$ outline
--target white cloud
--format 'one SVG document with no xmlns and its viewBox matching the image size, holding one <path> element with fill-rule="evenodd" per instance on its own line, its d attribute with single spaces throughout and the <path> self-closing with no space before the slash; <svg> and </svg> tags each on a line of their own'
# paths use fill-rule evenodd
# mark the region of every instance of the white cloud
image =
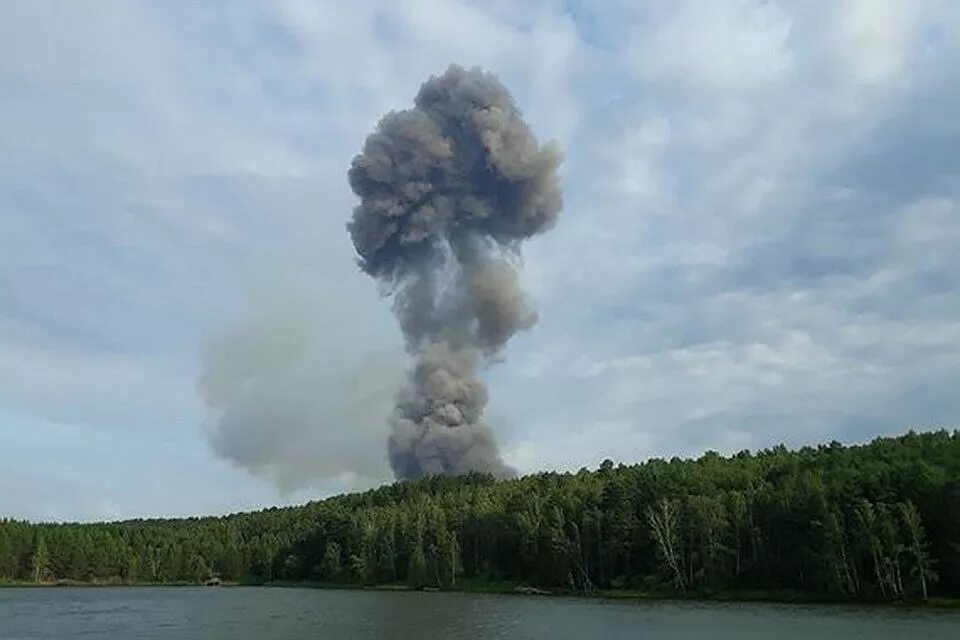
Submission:
<svg viewBox="0 0 960 640">
<path fill-rule="evenodd" d="M 60 436 L 78 452 L 29 477 L 43 517 L 139 514 L 137 492 L 154 512 L 180 513 L 271 502 L 271 487 L 210 459 L 193 380 L 204 338 L 236 325 L 255 327 L 247 347 L 300 331 L 299 352 L 229 389 L 235 406 L 298 409 L 292 438 L 260 431 L 269 461 L 249 468 L 303 490 L 288 499 L 364 485 L 383 477 L 380 422 L 396 360 L 368 379 L 377 401 L 353 407 L 350 372 L 366 369 L 369 355 L 397 348 L 396 329 L 373 284 L 356 273 L 344 224 L 353 201 L 343 171 L 383 112 L 408 106 L 421 80 L 454 62 L 498 71 L 541 138 L 558 138 L 565 150 L 566 208 L 556 229 L 530 244 L 523 278 L 540 310 L 540 324 L 512 342 L 505 362 L 491 369 L 491 421 L 504 437 L 504 454 L 521 469 L 594 467 L 603 457 L 625 459 L 840 437 L 858 440 L 913 425 L 954 421 L 960 413 L 951 385 L 959 372 L 955 250 L 958 234 L 954 63 L 960 12 L 954 2 L 778 2 L 586 3 L 375 2 L 325 3 L 284 0 L 268 7 L 109 3 L 7 3 L 0 11 L 0 375 L 0 407 L 29 425 L 4 431 L 4 447 L 34 455 Z M 93 435 L 122 433 L 124 450 L 139 455 L 150 477 L 120 495 L 89 468 L 112 445 Z M 291 323 L 272 324 L 244 308 L 244 287 L 251 277 L 265 279 Z M 350 423 L 349 428 L 312 431 L 315 422 Z M 96 496 L 85 511 L 72 508 L 80 495 Z M 329 311 L 330 325 L 302 324 Z M 280 272 L 264 269 L 265 261 L 288 265 Z"/>
<path fill-rule="evenodd" d="M 656 17 L 654 25 L 636 34 L 634 47 L 630 54 L 642 77 L 664 83 L 668 86 L 692 89 L 698 92 L 718 92 L 748 90 L 776 81 L 791 70 L 792 62 L 788 41 L 791 35 L 792 22 L 776 3 L 753 0 L 708 0 L 676 2 Z"/>
<path fill-rule="evenodd" d="M 854 84 L 875 84 L 888 81 L 903 70 L 919 31 L 921 9 L 918 3 L 901 2 L 897 0 L 848 0 L 838 4 L 836 39 L 837 54 L 840 63 Z"/>
<path fill-rule="evenodd" d="M 147 428 L 143 417 L 148 416 L 150 429 L 157 424 L 177 425 L 197 419 L 199 407 L 192 390 L 191 378 L 195 369 L 168 358 L 135 356 L 86 350 L 67 343 L 38 340 L 9 324 L 0 323 L 0 380 L 0 405 L 15 410 L 65 424 L 81 424 L 103 429 Z"/>
</svg>

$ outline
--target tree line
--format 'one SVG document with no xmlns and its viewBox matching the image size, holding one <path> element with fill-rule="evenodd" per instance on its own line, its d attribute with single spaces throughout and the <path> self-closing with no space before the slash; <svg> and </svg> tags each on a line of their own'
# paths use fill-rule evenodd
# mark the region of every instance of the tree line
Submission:
<svg viewBox="0 0 960 640">
<path fill-rule="evenodd" d="M 797 590 L 827 599 L 919 600 L 935 596 L 960 596 L 960 432 L 941 431 L 878 439 L 864 446 L 841 446 L 838 442 L 791 451 L 782 446 L 725 457 L 711 451 L 696 459 L 653 460 L 629 466 L 604 461 L 598 469 L 567 473 L 543 473 L 500 482 L 488 476 L 432 477 L 291 507 L 217 517 L 80 524 L 38 524 L 0 519 L 0 580 L 31 582 L 199 583 L 214 578 L 248 584 L 283 580 L 362 585 L 405 584 L 414 587 L 456 588 L 458 582 L 527 585 L 551 590 L 589 594 L 595 590 L 632 589 L 653 594 L 707 595 L 730 590 Z"/>
</svg>

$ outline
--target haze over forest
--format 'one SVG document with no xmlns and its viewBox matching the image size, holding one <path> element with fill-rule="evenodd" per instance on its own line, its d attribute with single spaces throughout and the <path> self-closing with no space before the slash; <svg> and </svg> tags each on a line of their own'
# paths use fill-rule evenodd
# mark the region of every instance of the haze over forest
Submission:
<svg viewBox="0 0 960 640">
<path fill-rule="evenodd" d="M 493 345 L 499 362 L 476 370 L 490 397 L 483 420 L 499 443 L 492 461 L 522 473 L 595 469 L 605 458 L 626 462 L 773 447 L 868 442 L 879 436 L 958 425 L 960 367 L 960 129 L 960 5 L 949 0 L 801 2 L 771 1 L 642 3 L 534 2 L 319 2 L 294 0 L 226 5 L 108 0 L 94 3 L 8 2 L 0 12 L 0 517 L 48 521 L 218 514 L 363 490 L 431 469 L 431 456 L 387 458 L 396 394 L 411 364 L 410 335 L 367 274 L 391 281 L 368 263 L 363 274 L 346 226 L 363 194 L 346 174 L 383 114 L 411 107 L 423 81 L 455 64 L 489 70 L 510 91 L 536 143 L 563 150 L 562 165 L 545 151 L 543 169 L 563 186 L 563 208 L 555 228 L 524 245 L 522 262 L 509 263 L 514 282 L 538 320 L 519 312 Z M 903 495 L 883 497 L 864 472 L 863 498 L 901 518 L 909 501 L 930 518 L 951 494 L 943 477 Z M 857 504 L 827 502 L 824 512 L 855 521 Z M 30 532 L 19 561 L 27 571 L 38 541 Z"/>
</svg>

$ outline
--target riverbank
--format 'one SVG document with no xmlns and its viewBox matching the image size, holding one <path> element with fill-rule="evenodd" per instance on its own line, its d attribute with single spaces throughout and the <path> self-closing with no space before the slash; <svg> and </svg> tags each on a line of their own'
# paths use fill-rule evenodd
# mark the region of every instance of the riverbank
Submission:
<svg viewBox="0 0 960 640">
<path fill-rule="evenodd" d="M 785 604 L 852 605 L 863 606 L 925 608 L 960 610 L 960 599 L 948 598 L 931 598 L 925 602 L 885 601 L 857 599 L 829 599 L 814 593 L 792 590 L 731 590 L 712 593 L 696 593 L 681 595 L 665 592 L 654 592 L 624 589 L 614 590 L 599 589 L 587 594 L 565 590 L 545 590 L 514 583 L 464 582 L 443 591 L 451 592 L 492 594 L 537 597 L 570 597 L 591 599 L 648 602 L 711 602 L 716 603 L 731 602 Z M 435 588 L 415 589 L 403 584 L 357 585 L 304 581 L 275 581 L 260 586 L 274 588 L 388 591 L 441 591 Z"/>
<path fill-rule="evenodd" d="M 236 582 L 224 582 L 214 585 L 207 585 L 194 582 L 183 581 L 175 582 L 129 582 L 105 580 L 101 581 L 60 580 L 43 582 L 0 580 L 0 589 L 5 588 L 63 588 L 67 587 L 76 588 L 128 587 L 134 588 L 143 587 L 207 587 L 211 588 L 220 587 L 255 586 L 262 585 L 249 585 Z"/>
<path fill-rule="evenodd" d="M 565 590 L 546 590 L 510 582 L 483 582 L 463 581 L 449 589 L 426 588 L 416 589 L 404 584 L 363 585 L 314 581 L 276 581 L 265 583 L 224 582 L 213 586 L 187 582 L 134 582 L 104 581 L 90 582 L 67 580 L 49 582 L 0 581 L 0 588 L 68 588 L 128 587 L 133 588 L 156 587 L 172 588 L 183 587 L 227 588 L 246 587 L 333 590 L 430 592 L 437 591 L 534 597 L 573 598 L 643 602 L 761 603 L 799 605 L 875 606 L 885 608 L 916 608 L 960 610 L 960 599 L 934 597 L 925 602 L 917 601 L 888 601 L 857 599 L 828 599 L 819 594 L 795 590 L 736 590 L 680 595 L 672 593 L 625 589 L 599 589 L 587 594 Z"/>
</svg>

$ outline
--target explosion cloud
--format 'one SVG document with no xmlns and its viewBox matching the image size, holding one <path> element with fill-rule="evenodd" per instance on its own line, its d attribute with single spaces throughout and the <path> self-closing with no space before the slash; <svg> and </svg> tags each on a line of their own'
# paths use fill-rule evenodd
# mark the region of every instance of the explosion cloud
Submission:
<svg viewBox="0 0 960 640">
<path fill-rule="evenodd" d="M 313 275 L 326 264 L 322 262 L 301 263 L 296 261 L 265 268 L 262 275 L 251 283 L 246 309 L 232 325 L 220 329 L 205 341 L 201 354 L 202 369 L 196 385 L 208 409 L 204 429 L 212 451 L 221 458 L 260 477 L 273 480 L 284 493 L 303 488 L 319 480 L 326 486 L 365 486 L 383 482 L 383 458 L 374 454 L 383 439 L 383 417 L 391 411 L 393 400 L 408 363 L 403 349 L 378 339 L 386 322 L 357 323 L 356 318 L 374 314 L 382 308 L 373 290 L 357 296 L 358 276 L 343 283 L 317 283 Z M 341 302 L 330 306 L 331 299 Z"/>
<path fill-rule="evenodd" d="M 461 474 L 472 470 L 508 476 L 512 471 L 502 463 L 492 431 L 481 421 L 488 391 L 478 376 L 479 367 L 498 354 L 516 332 L 531 327 L 537 320 L 518 285 L 521 242 L 552 227 L 563 204 L 557 172 L 562 157 L 554 144 L 540 146 L 505 88 L 493 73 L 452 65 L 441 76 L 433 76 L 421 86 L 414 108 L 385 115 L 349 168 L 350 185 L 360 200 L 348 227 L 362 270 L 379 281 L 394 295 L 394 310 L 415 363 L 398 395 L 390 421 L 389 458 L 396 477 L 403 479 L 433 474 Z"/>
</svg>

